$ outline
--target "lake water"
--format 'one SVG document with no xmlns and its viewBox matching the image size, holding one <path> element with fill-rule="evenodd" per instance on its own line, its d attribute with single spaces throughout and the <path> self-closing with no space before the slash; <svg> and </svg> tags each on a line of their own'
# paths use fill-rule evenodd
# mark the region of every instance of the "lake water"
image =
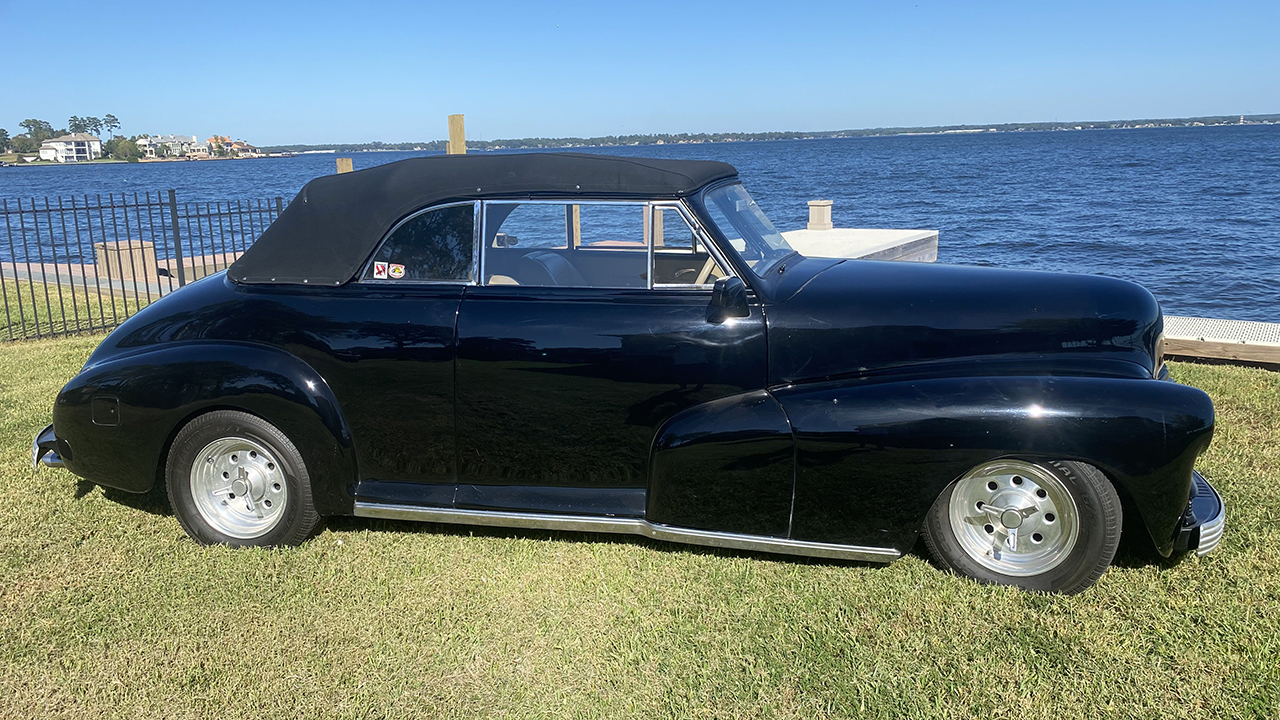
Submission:
<svg viewBox="0 0 1280 720">
<path fill-rule="evenodd" d="M 796 229 L 806 224 L 808 199 L 833 198 L 836 227 L 930 228 L 940 230 L 939 262 L 1105 274 L 1141 283 L 1157 295 L 1167 313 L 1280 322 L 1280 125 L 1067 132 L 967 134 L 584 149 L 588 152 L 634 156 L 721 160 L 736 165 L 749 189 L 781 230 Z M 181 201 L 204 201 L 282 196 L 288 201 L 309 178 L 334 172 L 335 154 L 315 154 L 292 158 L 217 162 L 11 168 L 0 169 L 0 198 L 21 199 L 176 189 Z M 356 170 L 425 153 L 354 153 Z"/>
</svg>

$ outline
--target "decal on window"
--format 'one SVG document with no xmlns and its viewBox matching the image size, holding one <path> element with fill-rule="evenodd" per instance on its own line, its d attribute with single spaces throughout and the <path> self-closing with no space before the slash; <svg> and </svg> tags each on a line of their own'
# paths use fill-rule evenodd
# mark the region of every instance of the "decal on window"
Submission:
<svg viewBox="0 0 1280 720">
<path fill-rule="evenodd" d="M 388 263 L 384 262 L 374 262 L 373 277 L 376 279 L 387 279 L 388 275 Z"/>
<path fill-rule="evenodd" d="M 405 277 L 405 266 L 402 264 L 390 264 L 388 271 L 389 276 L 394 279 L 399 279 Z"/>
</svg>

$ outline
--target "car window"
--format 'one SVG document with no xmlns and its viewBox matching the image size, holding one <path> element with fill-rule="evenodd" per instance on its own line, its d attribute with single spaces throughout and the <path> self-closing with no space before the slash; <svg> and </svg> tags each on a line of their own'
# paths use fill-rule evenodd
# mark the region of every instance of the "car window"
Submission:
<svg viewBox="0 0 1280 720">
<path fill-rule="evenodd" d="M 465 204 L 431 210 L 412 216 L 395 229 L 375 254 L 363 277 L 372 280 L 404 280 L 469 282 L 473 280 L 475 245 L 475 204 Z"/>
<path fill-rule="evenodd" d="M 570 215 L 577 214 L 577 227 L 570 230 L 576 232 L 579 247 L 591 249 L 625 249 L 646 251 L 644 220 L 644 206 L 637 204 L 584 204 L 571 206 Z"/>
<path fill-rule="evenodd" d="M 656 249 L 683 249 L 692 252 L 694 248 L 694 237 L 693 230 L 684 219 L 678 209 L 672 206 L 664 206 L 658 205 L 653 208 L 653 241 Z"/>
<path fill-rule="evenodd" d="M 648 253 L 645 230 L 645 205 L 638 203 L 485 202 L 485 284 L 548 287 L 648 288 Z"/>
<path fill-rule="evenodd" d="M 652 236 L 654 245 L 653 274 L 655 285 L 709 285 L 726 274 L 719 264 L 700 241 L 677 207 L 660 205 L 653 208 L 652 223 Z"/>
<path fill-rule="evenodd" d="M 733 248 L 756 274 L 762 277 L 779 262 L 796 252 L 740 184 L 731 184 L 718 187 L 704 192 L 701 199 L 704 207 L 714 224 Z"/>
<path fill-rule="evenodd" d="M 495 247 L 515 247 L 553 249 L 564 249 L 568 247 L 566 227 L 565 205 L 550 203 L 524 203 L 520 204 L 490 203 L 485 206 L 488 220 L 487 233 L 494 240 Z"/>
</svg>

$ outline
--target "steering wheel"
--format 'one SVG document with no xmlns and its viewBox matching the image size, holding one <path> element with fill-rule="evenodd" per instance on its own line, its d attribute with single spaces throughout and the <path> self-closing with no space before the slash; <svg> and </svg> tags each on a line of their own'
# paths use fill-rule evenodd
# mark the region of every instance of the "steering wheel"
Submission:
<svg viewBox="0 0 1280 720">
<path fill-rule="evenodd" d="M 700 285 L 706 284 L 713 271 L 717 278 L 724 276 L 720 270 L 714 258 L 715 257 L 709 256 L 698 274 L 695 284 Z"/>
</svg>

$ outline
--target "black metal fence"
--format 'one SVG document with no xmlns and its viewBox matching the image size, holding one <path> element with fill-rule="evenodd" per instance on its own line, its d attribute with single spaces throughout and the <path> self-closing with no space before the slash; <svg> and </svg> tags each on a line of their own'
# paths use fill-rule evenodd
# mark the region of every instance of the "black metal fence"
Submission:
<svg viewBox="0 0 1280 720">
<path fill-rule="evenodd" d="M 0 240 L 0 295 L 4 310 L 0 341 L 57 336 L 113 328 L 149 303 L 190 282 L 226 268 L 254 242 L 283 209 L 282 198 L 209 202 L 179 202 L 173 189 L 162 192 L 37 200 L 0 200 L 5 227 Z"/>
</svg>

